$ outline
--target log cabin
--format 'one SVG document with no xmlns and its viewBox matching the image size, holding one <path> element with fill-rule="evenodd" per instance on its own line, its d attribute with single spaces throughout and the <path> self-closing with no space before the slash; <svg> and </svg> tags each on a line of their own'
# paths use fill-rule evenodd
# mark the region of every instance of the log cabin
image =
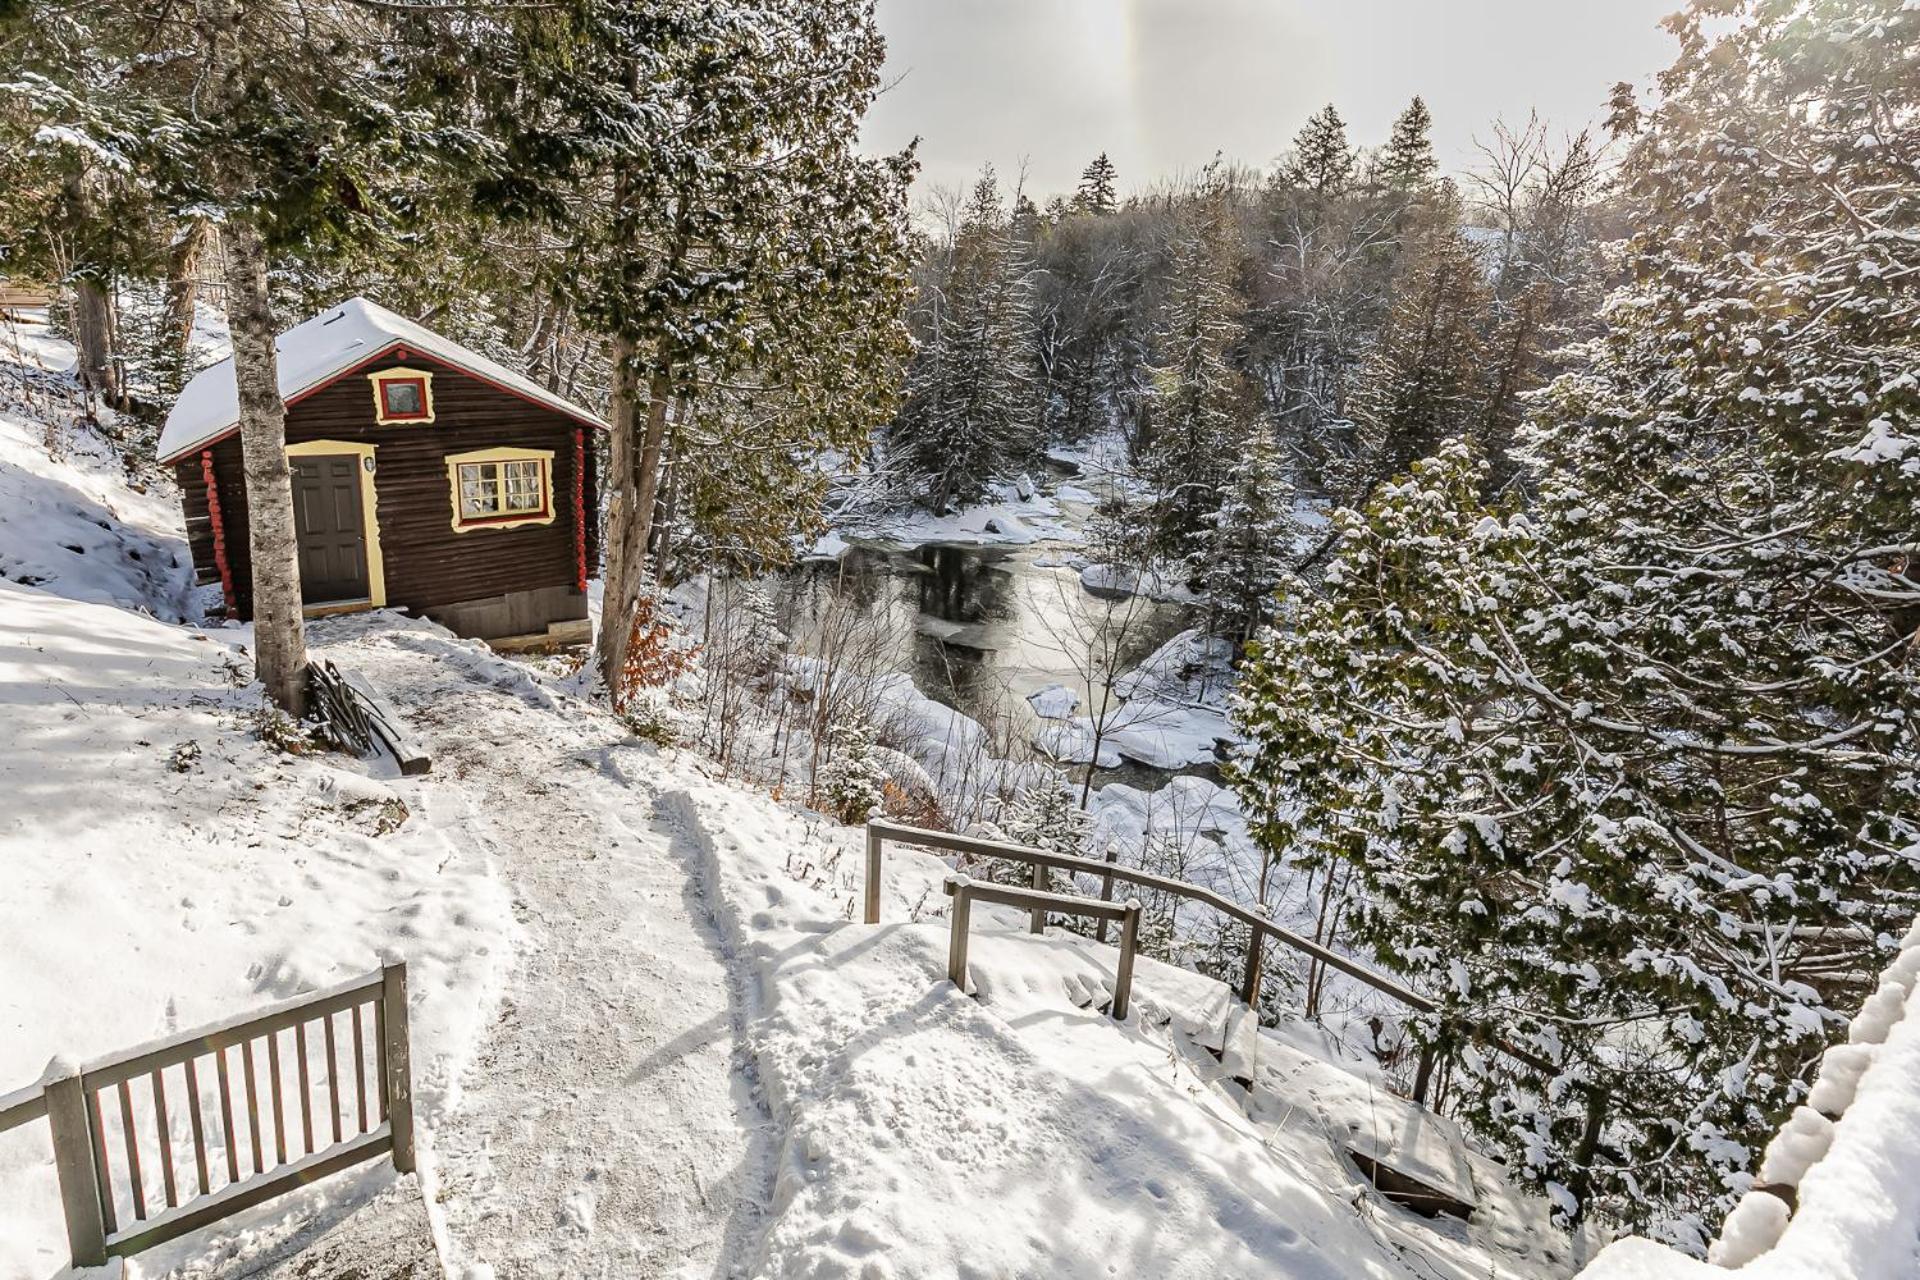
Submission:
<svg viewBox="0 0 1920 1280">
<path fill-rule="evenodd" d="M 587 585 L 598 566 L 594 433 L 604 422 L 537 383 L 364 299 L 355 298 L 297 325 L 278 339 L 278 372 L 286 419 L 303 598 L 310 616 L 395 607 L 433 619 L 458 634 L 512 647 L 586 640 L 589 627 Z M 230 359 L 203 370 L 183 389 L 162 430 L 158 460 L 176 469 L 195 566 L 202 584 L 220 584 L 230 617 L 251 618 L 251 571 L 236 384 Z"/>
</svg>

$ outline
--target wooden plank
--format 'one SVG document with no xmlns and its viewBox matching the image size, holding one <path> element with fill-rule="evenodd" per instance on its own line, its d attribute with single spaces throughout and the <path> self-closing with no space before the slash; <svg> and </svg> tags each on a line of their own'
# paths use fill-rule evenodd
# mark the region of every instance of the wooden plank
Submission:
<svg viewBox="0 0 1920 1280">
<path fill-rule="evenodd" d="M 403 776 L 415 776 L 428 773 L 431 768 L 431 757 L 409 732 L 396 709 L 356 672 L 341 671 L 342 679 L 365 706 L 370 725 L 395 759 Z"/>
<path fill-rule="evenodd" d="M 0 1133 L 47 1116 L 47 1103 L 43 1084 L 37 1084 L 0 1096 Z"/>
<path fill-rule="evenodd" d="M 389 1087 L 388 1074 L 384 1067 L 387 1038 L 385 1000 L 381 999 L 374 1003 L 376 1062 L 376 1075 L 378 1079 L 378 1119 L 384 1122 L 389 1118 Z"/>
<path fill-rule="evenodd" d="M 234 1121 L 229 1072 L 225 1048 L 215 1051 L 215 1057 L 223 1140 L 230 1183 L 239 1181 L 238 1144 Z"/>
<path fill-rule="evenodd" d="M 369 1130 L 362 1013 L 360 1005 L 354 1005 L 351 1012 L 351 1028 L 353 1040 L 354 1078 L 357 1111 L 357 1131 L 363 1133 Z"/>
<path fill-rule="evenodd" d="M 278 1042 L 278 1031 L 267 1034 L 269 1087 L 273 1118 L 276 1165 L 285 1165 L 288 1161 L 282 1075 Z"/>
<path fill-rule="evenodd" d="M 198 1194 L 206 1196 L 210 1187 L 205 1141 L 204 1126 L 196 1068 L 193 1060 L 189 1059 L 184 1065 L 188 1098 L 190 1127 L 193 1141 L 195 1166 Z"/>
<path fill-rule="evenodd" d="M 1227 1077 L 1250 1088 L 1257 1077 L 1260 1039 L 1258 1015 L 1244 1006 L 1237 1004 L 1229 1007 L 1220 1058 Z"/>
<path fill-rule="evenodd" d="M 1125 905 L 1126 914 L 1123 921 L 1111 1016 L 1118 1021 L 1126 1020 L 1130 1007 L 1130 996 L 1143 907 L 1138 899 L 1129 899 Z"/>
<path fill-rule="evenodd" d="M 253 1040 L 242 1042 L 243 1079 L 245 1094 L 245 1104 L 248 1123 L 253 1173 L 257 1174 L 264 1171 L 262 1142 L 253 1045 Z"/>
<path fill-rule="evenodd" d="M 1081 898 L 1066 894 L 1038 891 L 1021 887 L 996 885 L 989 882 L 968 880 L 969 894 L 977 901 L 1025 909 L 1040 908 L 1052 912 L 1121 921 L 1126 917 L 1127 907 L 1123 904 Z"/>
<path fill-rule="evenodd" d="M 967 981 L 971 884 L 965 876 L 946 880 L 946 892 L 954 899 L 951 908 L 948 979 L 963 995 L 967 990 Z"/>
<path fill-rule="evenodd" d="M 327 1071 L 327 1081 L 332 1140 L 336 1144 L 344 1140 L 340 1110 L 341 1106 L 334 1022 L 333 1015 L 329 1014 L 322 1020 Z"/>
<path fill-rule="evenodd" d="M 122 1081 L 117 1086 L 118 1100 L 121 1113 L 123 1145 L 129 1171 L 129 1180 L 136 1220 L 145 1220 L 147 1216 L 139 1148 L 135 1127 L 130 1086 L 128 1082 Z"/>
<path fill-rule="evenodd" d="M 117 1211 L 111 1179 L 111 1172 L 108 1156 L 107 1138 L 100 1102 L 101 1091 L 83 1085 L 88 1111 L 89 1129 L 93 1140 L 96 1178 L 100 1209 L 106 1231 L 110 1236 L 117 1228 Z"/>
<path fill-rule="evenodd" d="M 73 1267 L 98 1266 L 106 1263 L 106 1228 L 101 1204 L 83 1076 L 69 1066 L 62 1075 L 43 1081 L 46 1092 L 47 1114 L 52 1134 L 55 1163 Z"/>
<path fill-rule="evenodd" d="M 151 1084 L 165 1199 L 170 1208 L 179 1204 L 164 1080 L 160 1069 L 151 1073 Z"/>
<path fill-rule="evenodd" d="M 311 1088 L 306 1035 L 306 1025 L 303 1021 L 295 1026 L 295 1038 L 303 1143 L 303 1157 L 312 1154 L 315 1148 L 311 1109 Z"/>
<path fill-rule="evenodd" d="M 1462 1138 L 1453 1123 L 1412 1103 L 1386 1094 L 1376 1095 L 1366 1123 L 1350 1120 L 1344 1146 L 1362 1172 L 1392 1201 L 1430 1217 L 1440 1213 L 1463 1218 L 1478 1204 Z"/>
<path fill-rule="evenodd" d="M 391 1133 L 385 1125 L 371 1132 L 261 1176 L 224 1187 L 216 1194 L 204 1196 L 157 1217 L 139 1227 L 108 1237 L 104 1253 L 123 1258 L 200 1228 L 340 1170 L 376 1158 L 392 1149 Z"/>
<path fill-rule="evenodd" d="M 393 1137 L 393 1162 L 398 1173 L 414 1172 L 416 1159 L 411 1084 L 409 1022 L 405 961 L 394 959 L 383 965 L 384 987 L 382 998 L 384 1013 L 384 1033 L 381 1046 L 381 1067 L 387 1081 L 388 1121 Z"/>
</svg>

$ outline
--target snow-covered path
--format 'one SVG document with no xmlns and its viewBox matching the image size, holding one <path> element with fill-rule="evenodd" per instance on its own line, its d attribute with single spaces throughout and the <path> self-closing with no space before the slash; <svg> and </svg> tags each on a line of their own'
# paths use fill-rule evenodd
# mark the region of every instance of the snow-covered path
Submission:
<svg viewBox="0 0 1920 1280">
<path fill-rule="evenodd" d="M 521 935 L 495 1023 L 484 1037 L 450 1113 L 429 1140 L 452 1276 L 727 1276 L 759 1238 L 771 1141 L 747 1064 L 736 1060 L 739 994 L 707 909 L 698 867 L 683 857 L 672 826 L 654 813 L 660 757 L 626 739 L 602 716 L 556 715 L 550 695 L 518 669 L 437 633 L 373 626 L 332 649 L 340 661 L 363 670 L 398 703 L 435 756 L 436 794 L 470 809 L 461 825 L 480 839 L 511 892 Z"/>
</svg>

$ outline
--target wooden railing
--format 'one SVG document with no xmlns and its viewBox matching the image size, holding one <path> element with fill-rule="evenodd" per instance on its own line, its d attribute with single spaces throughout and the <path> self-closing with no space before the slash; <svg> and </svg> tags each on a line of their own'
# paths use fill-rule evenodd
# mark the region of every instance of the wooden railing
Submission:
<svg viewBox="0 0 1920 1280">
<path fill-rule="evenodd" d="M 0 1098 L 0 1132 L 44 1117 L 48 1121 L 73 1265 L 95 1266 L 142 1251 L 344 1168 L 390 1153 L 396 1170 L 410 1172 L 415 1162 L 404 961 L 394 961 L 364 978 L 291 999 L 257 1013 L 168 1038 L 82 1066 L 55 1061 L 38 1084 Z M 191 1167 L 183 1169 L 175 1156 L 172 1117 L 185 1110 L 191 1139 Z M 325 1110 L 316 1109 L 316 1090 L 324 1085 Z M 213 1071 L 212 1090 L 205 1088 L 207 1059 Z M 347 1057 L 353 1074 L 342 1078 Z"/>
<path fill-rule="evenodd" d="M 1200 886 L 1111 862 L 874 819 L 867 824 L 865 919 L 870 925 L 880 922 L 883 847 L 888 841 L 959 854 L 1027 863 L 1034 868 L 1035 885 L 1043 884 L 1047 869 L 1082 873 L 1102 879 L 1107 897 L 1114 880 L 1200 903 L 1249 928 L 1249 944 L 1238 997 L 1251 1008 L 1258 1008 L 1265 944 L 1279 943 L 1344 974 L 1420 1013 L 1438 1013 L 1437 1002 L 1353 959 L 1270 921 L 1262 914 Z M 1470 1035 L 1542 1075 L 1556 1075 L 1554 1065 L 1498 1036 L 1475 1030 Z M 1435 1048 L 1430 1044 L 1423 1047 L 1412 1090 L 1413 1101 L 1425 1104 L 1435 1064 Z M 1034 907 L 1030 930 L 1040 932 L 1048 908 Z"/>
<path fill-rule="evenodd" d="M 1136 898 L 1122 904 L 976 881 L 964 875 L 947 876 L 943 887 L 952 900 L 948 977 L 962 993 L 966 993 L 971 905 L 976 901 L 1027 909 L 1042 919 L 1048 913 L 1079 915 L 1106 922 L 1119 921 L 1122 926 L 1118 963 L 1109 1013 L 1117 1022 L 1127 1018 L 1142 907 Z"/>
</svg>

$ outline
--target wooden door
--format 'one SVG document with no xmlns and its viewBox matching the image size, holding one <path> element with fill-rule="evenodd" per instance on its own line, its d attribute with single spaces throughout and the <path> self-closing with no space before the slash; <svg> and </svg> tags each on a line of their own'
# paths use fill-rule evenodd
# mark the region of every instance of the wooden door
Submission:
<svg viewBox="0 0 1920 1280">
<path fill-rule="evenodd" d="M 358 455 L 315 455 L 291 458 L 300 570 L 303 602 L 312 604 L 361 600 L 370 598 L 361 486 L 365 481 Z"/>
</svg>

